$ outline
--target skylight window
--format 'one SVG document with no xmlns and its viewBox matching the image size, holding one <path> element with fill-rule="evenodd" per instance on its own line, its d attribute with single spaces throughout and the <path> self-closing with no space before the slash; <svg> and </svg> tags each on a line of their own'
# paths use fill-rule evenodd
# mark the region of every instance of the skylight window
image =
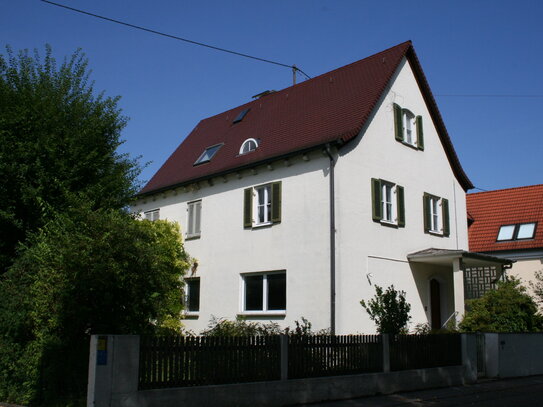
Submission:
<svg viewBox="0 0 543 407">
<path fill-rule="evenodd" d="M 242 145 L 239 152 L 240 155 L 246 154 L 256 150 L 258 146 L 258 141 L 255 139 L 252 138 L 245 140 Z"/>
<path fill-rule="evenodd" d="M 508 225 L 501 226 L 498 234 L 497 241 L 506 241 L 517 240 L 530 239 L 534 238 L 535 232 L 536 222 L 531 222 L 533 223 L 528 223 Z"/>
<path fill-rule="evenodd" d="M 224 144 L 219 144 L 206 148 L 205 150 L 202 154 L 196 161 L 193 165 L 197 165 L 208 162 L 212 159 L 217 152 L 222 146 Z"/>
<path fill-rule="evenodd" d="M 249 112 L 250 108 L 247 108 L 240 112 L 237 117 L 233 120 L 233 124 L 240 122 L 241 122 L 248 112 Z"/>
</svg>

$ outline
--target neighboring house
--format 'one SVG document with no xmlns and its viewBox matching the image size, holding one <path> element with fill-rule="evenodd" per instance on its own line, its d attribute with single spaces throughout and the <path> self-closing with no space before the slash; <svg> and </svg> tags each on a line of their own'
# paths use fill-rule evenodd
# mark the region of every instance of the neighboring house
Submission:
<svg viewBox="0 0 543 407">
<path fill-rule="evenodd" d="M 212 316 L 232 319 L 239 315 L 254 321 L 276 321 L 282 326 L 291 326 L 305 316 L 316 329 L 330 328 L 337 333 L 373 332 L 375 327 L 358 301 L 374 296 L 376 284 L 385 287 L 392 285 L 408 294 L 414 323 L 427 322 L 437 328 L 464 311 L 464 269 L 487 263 L 500 267 L 508 261 L 468 253 L 465 191 L 473 187 L 458 159 L 411 42 L 406 42 L 364 59 L 277 92 L 264 92 L 255 100 L 201 121 L 167 160 L 140 193 L 132 209 L 150 219 L 163 218 L 180 222 L 184 234 L 186 251 L 198 261 L 187 281 L 186 327 L 197 332 L 205 328 Z"/>
<path fill-rule="evenodd" d="M 469 246 L 472 251 L 515 260 L 511 270 L 508 274 L 514 275 L 522 279 L 529 289 L 529 282 L 534 280 L 534 275 L 537 270 L 543 272 L 543 184 L 469 194 L 467 196 L 467 204 L 469 224 Z"/>
</svg>

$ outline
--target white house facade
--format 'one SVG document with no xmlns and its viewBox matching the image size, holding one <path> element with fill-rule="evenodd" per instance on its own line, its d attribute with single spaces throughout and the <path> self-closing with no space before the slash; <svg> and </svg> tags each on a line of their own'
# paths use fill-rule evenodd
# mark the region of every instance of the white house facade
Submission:
<svg viewBox="0 0 543 407">
<path fill-rule="evenodd" d="M 468 252 L 465 191 L 472 187 L 456 156 L 410 41 L 358 62 L 256 100 L 201 122 L 142 191 L 132 209 L 148 219 L 166 219 L 179 222 L 184 234 L 186 251 L 197 261 L 187 280 L 186 327 L 196 332 L 205 329 L 212 317 L 233 319 L 239 316 L 255 321 L 275 321 L 285 328 L 305 316 L 316 329 L 330 328 L 339 334 L 375 332 L 375 327 L 359 303 L 374 296 L 376 285 L 404 290 L 411 306 L 412 324 L 427 323 L 438 329 L 464 313 L 465 269 L 487 263 L 501 268 L 508 262 Z"/>
</svg>

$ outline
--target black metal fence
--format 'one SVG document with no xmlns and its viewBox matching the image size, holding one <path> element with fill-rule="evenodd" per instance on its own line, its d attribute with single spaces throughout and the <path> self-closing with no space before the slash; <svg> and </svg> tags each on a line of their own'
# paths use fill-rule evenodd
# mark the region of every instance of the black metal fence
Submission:
<svg viewBox="0 0 543 407">
<path fill-rule="evenodd" d="M 383 338 L 388 336 L 375 335 L 317 336 L 207 337 L 141 337 L 140 350 L 139 389 L 149 389 L 249 382 L 380 372 L 385 371 Z M 461 334 L 443 334 L 439 335 L 389 335 L 389 349 L 390 371 L 462 365 Z"/>
<path fill-rule="evenodd" d="M 461 334 L 439 334 L 435 335 L 391 335 L 389 339 L 390 363 L 390 369 L 393 371 L 461 365 L 462 363 L 461 338 Z"/>
<path fill-rule="evenodd" d="M 382 345 L 382 337 L 378 335 L 320 336 L 297 336 L 289 337 L 288 352 L 288 378 L 302 378 L 328 376 L 352 374 L 378 372 L 383 370 Z"/>
</svg>

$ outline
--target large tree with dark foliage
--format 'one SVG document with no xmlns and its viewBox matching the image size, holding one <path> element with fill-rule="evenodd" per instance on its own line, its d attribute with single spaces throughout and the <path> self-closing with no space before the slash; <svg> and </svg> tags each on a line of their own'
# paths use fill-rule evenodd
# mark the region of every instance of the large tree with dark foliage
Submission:
<svg viewBox="0 0 543 407">
<path fill-rule="evenodd" d="M 43 60 L 24 51 L 16 55 L 9 50 L 0 60 L 0 400 L 26 405 L 73 406 L 85 404 L 89 342 L 90 335 L 100 333 L 133 334 L 179 331 L 183 280 L 190 259 L 184 250 L 178 225 L 165 221 L 143 221 L 128 213 L 126 207 L 137 190 L 138 162 L 116 152 L 121 143 L 120 134 L 126 122 L 117 105 L 118 99 L 95 95 L 92 85 L 88 81 L 87 61 L 79 51 L 58 66 L 47 47 Z"/>
<path fill-rule="evenodd" d="M 35 52 L 33 56 L 26 50 L 15 54 L 8 46 L 6 55 L 0 56 L 0 275 L 14 260 L 17 244 L 24 241 L 30 232 L 35 231 L 44 224 L 43 210 L 44 206 L 60 211 L 74 205 L 74 199 L 89 197 L 94 207 L 120 208 L 126 205 L 136 191 L 137 186 L 134 182 L 139 171 L 137 162 L 116 151 L 121 143 L 120 134 L 126 123 L 117 105 L 118 99 L 95 94 L 92 83 L 88 80 L 87 60 L 79 50 L 59 66 L 53 57 L 51 49 L 47 45 L 43 59 Z"/>
</svg>

